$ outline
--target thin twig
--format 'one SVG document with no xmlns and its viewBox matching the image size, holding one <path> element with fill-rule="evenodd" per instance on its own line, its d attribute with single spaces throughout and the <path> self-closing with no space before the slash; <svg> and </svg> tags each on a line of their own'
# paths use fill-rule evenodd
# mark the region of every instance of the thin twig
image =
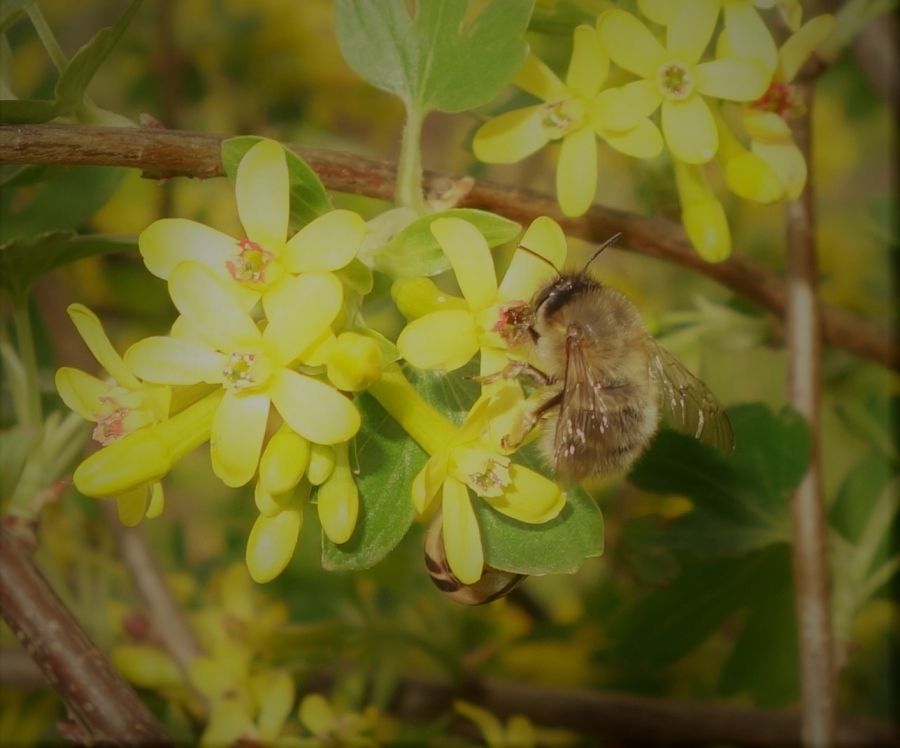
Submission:
<svg viewBox="0 0 900 748">
<path fill-rule="evenodd" d="M 134 691 L 113 669 L 98 648 L 56 594 L 30 558 L 27 546 L 19 536 L 4 525 L 0 527 L 0 613 L 20 642 L 64 701 L 70 716 L 77 726 L 80 740 L 86 745 L 174 745 L 162 725 L 149 711 Z"/>
<path fill-rule="evenodd" d="M 616 232 L 623 232 L 622 246 L 644 255 L 667 260 L 714 280 L 762 308 L 782 317 L 786 308 L 785 281 L 758 263 L 737 255 L 721 263 L 706 263 L 691 247 L 681 226 L 665 218 L 650 218 L 594 205 L 584 216 L 576 219 L 563 216 L 553 198 L 545 194 L 477 180 L 470 192 L 459 202 L 459 206 L 485 209 L 526 224 L 538 216 L 547 215 L 558 221 L 568 235 L 598 244 Z M 181 131 L 48 125 L 0 125 L 0 164 L 49 164 L 122 166 L 141 169 L 147 177 L 160 178 L 183 176 L 209 178 L 223 175 L 219 149 L 224 136 Z M 328 189 L 392 201 L 396 177 L 395 165 L 353 154 L 322 149 L 292 146 L 312 167 Z M 821 307 L 824 341 L 900 371 L 900 346 L 889 331 L 837 307 Z M 443 173 L 425 172 L 425 188 L 431 193 L 440 194 L 459 177 Z"/>
<path fill-rule="evenodd" d="M 787 279 L 788 304 L 785 324 L 789 364 L 788 394 L 790 403 L 806 419 L 810 429 L 811 443 L 810 463 L 791 501 L 793 570 L 798 621 L 804 745 L 814 748 L 825 748 L 833 744 L 835 731 L 836 691 L 830 610 L 826 520 L 822 495 L 819 438 L 821 328 L 817 293 L 818 271 L 814 233 L 813 182 L 811 175 L 800 198 L 788 204 Z M 808 164 L 813 165 L 810 150 L 810 117 L 805 117 L 793 127 L 796 141 Z M 811 82 L 800 86 L 805 98 L 811 104 Z"/>
</svg>

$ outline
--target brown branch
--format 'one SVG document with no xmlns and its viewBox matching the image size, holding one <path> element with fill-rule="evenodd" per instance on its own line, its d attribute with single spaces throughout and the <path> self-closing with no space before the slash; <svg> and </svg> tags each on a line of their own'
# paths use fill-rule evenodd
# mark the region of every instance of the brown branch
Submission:
<svg viewBox="0 0 900 748">
<path fill-rule="evenodd" d="M 736 255 L 718 264 L 705 263 L 691 247 L 681 226 L 664 218 L 648 218 L 595 205 L 585 216 L 575 219 L 562 216 L 554 199 L 548 195 L 479 180 L 458 205 L 488 210 L 525 224 L 542 214 L 556 219 L 568 235 L 597 243 L 620 231 L 624 234 L 622 245 L 644 255 L 667 260 L 714 280 L 762 308 L 782 317 L 785 313 L 787 293 L 784 280 L 754 261 Z M 53 164 L 121 166 L 141 169 L 146 176 L 157 178 L 180 176 L 209 178 L 223 175 L 219 154 L 223 136 L 180 131 L 103 128 L 55 125 L 0 125 L 0 164 Z M 391 201 L 397 176 L 395 165 L 351 154 L 322 149 L 292 146 L 311 166 L 329 189 Z M 822 306 L 822 327 L 825 341 L 900 371 L 900 347 L 891 332 L 842 309 Z M 459 177 L 443 173 L 425 172 L 425 185 L 429 192 L 440 193 Z"/>
<path fill-rule="evenodd" d="M 815 239 L 813 180 L 811 174 L 801 197 L 788 204 L 787 278 L 788 304 L 785 324 L 789 363 L 788 397 L 795 409 L 806 418 L 810 431 L 811 454 L 809 465 L 791 501 L 793 572 L 798 623 L 804 746 L 824 748 L 833 744 L 835 731 L 836 691 L 828 568 L 827 529 L 822 491 L 819 442 L 821 328 L 817 289 L 818 273 Z M 807 116 L 793 125 L 795 139 L 808 164 L 812 167 L 810 128 L 811 117 Z M 801 86 L 805 100 L 812 105 L 812 86 L 809 82 Z"/>
<path fill-rule="evenodd" d="M 801 720 L 797 712 L 775 712 L 595 691 L 545 687 L 490 679 L 471 679 L 459 686 L 429 676 L 401 677 L 389 709 L 403 719 L 433 721 L 447 714 L 456 698 L 476 703 L 505 719 L 517 714 L 526 716 L 537 725 L 575 730 L 587 739 L 606 737 L 629 744 L 669 745 L 678 744 L 720 744 L 778 748 L 801 745 Z M 897 745 L 900 735 L 894 726 L 867 720 L 841 718 L 837 724 L 836 745 L 875 748 Z M 329 692 L 333 684 L 333 676 L 323 672 L 306 684 L 305 692 Z"/>
<path fill-rule="evenodd" d="M 30 654 L 49 682 L 59 693 L 78 729 L 81 741 L 89 745 L 175 745 L 160 722 L 150 713 L 134 691 L 113 669 L 31 560 L 24 540 L 5 526 L 0 528 L 0 613 L 25 649 Z"/>
</svg>

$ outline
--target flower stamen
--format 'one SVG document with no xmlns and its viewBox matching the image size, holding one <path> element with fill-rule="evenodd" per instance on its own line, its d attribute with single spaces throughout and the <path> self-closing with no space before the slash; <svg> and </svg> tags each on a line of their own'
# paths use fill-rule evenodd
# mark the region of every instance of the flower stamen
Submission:
<svg viewBox="0 0 900 748">
<path fill-rule="evenodd" d="M 804 116 L 807 112 L 807 108 L 802 96 L 793 85 L 788 83 L 776 82 L 771 84 L 765 94 L 756 101 L 751 104 L 752 108 L 759 110 L 773 112 L 786 121 L 798 119 Z"/>
<path fill-rule="evenodd" d="M 670 62 L 661 66 L 657 75 L 657 82 L 662 95 L 669 100 L 684 100 L 693 93 L 695 86 L 695 78 L 690 68 L 682 62 Z"/>
<path fill-rule="evenodd" d="M 267 284 L 266 270 L 275 259 L 275 255 L 249 239 L 243 238 L 237 244 L 241 250 L 235 259 L 226 260 L 226 267 L 233 278 L 238 282 L 253 284 Z"/>
</svg>

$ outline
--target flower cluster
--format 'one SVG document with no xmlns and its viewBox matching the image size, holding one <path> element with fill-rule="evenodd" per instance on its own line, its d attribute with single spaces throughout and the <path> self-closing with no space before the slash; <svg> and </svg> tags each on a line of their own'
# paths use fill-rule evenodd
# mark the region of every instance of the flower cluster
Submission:
<svg viewBox="0 0 900 748">
<path fill-rule="evenodd" d="M 139 248 L 149 270 L 168 282 L 169 295 L 180 314 L 168 335 L 139 340 L 121 357 L 113 350 L 94 314 L 76 304 L 69 311 L 84 339 L 114 381 L 107 383 L 74 369 L 60 369 L 56 384 L 66 404 L 97 425 L 93 435 L 104 447 L 76 469 L 75 484 L 85 495 L 117 498 L 122 519 L 132 524 L 162 511 L 161 479 L 176 461 L 208 439 L 214 473 L 229 487 L 243 486 L 258 476 L 255 494 L 260 516 L 249 537 L 247 564 L 256 581 L 267 581 L 281 572 L 292 556 L 302 524 L 302 512 L 312 485 L 318 486 L 319 512 L 327 535 L 335 542 L 346 542 L 356 525 L 357 491 L 347 461 L 347 445 L 360 429 L 361 416 L 347 393 L 363 389 L 381 374 L 382 360 L 378 344 L 364 331 L 348 330 L 346 280 L 341 271 L 356 257 L 367 229 L 360 215 L 335 209 L 315 219 L 289 238 L 289 168 L 283 147 L 263 139 L 248 149 L 238 165 L 235 186 L 238 210 L 246 235 L 235 239 L 202 224 L 179 218 L 158 220 L 140 235 Z"/>
<path fill-rule="evenodd" d="M 532 54 L 513 83 L 544 102 L 500 115 L 484 123 L 475 134 L 473 148 L 476 157 L 490 163 L 514 163 L 550 142 L 561 141 L 556 190 L 562 212 L 578 217 L 590 207 L 597 186 L 596 141 L 598 137 L 625 154 L 645 159 L 659 154 L 665 146 L 671 157 L 686 230 L 697 251 L 710 262 L 726 258 L 731 250 L 730 232 L 721 202 L 710 187 L 704 167 L 715 160 L 722 169 L 727 187 L 741 198 L 766 203 L 797 198 L 805 182 L 807 168 L 791 137 L 789 120 L 803 113 L 802 99 L 790 82 L 807 58 L 829 37 L 835 24 L 832 16 L 819 16 L 800 28 L 797 2 L 777 2 L 794 33 L 779 50 L 756 9 L 776 6 L 776 0 L 645 0 L 638 4 L 645 18 L 664 28 L 663 39 L 636 16 L 618 8 L 601 13 L 595 28 L 583 25 L 575 29 L 572 56 L 565 83 Z M 635 79 L 618 86 L 604 88 L 611 62 Z M 728 118 L 722 106 L 739 105 L 741 117 Z M 725 22 L 715 45 L 710 45 L 721 12 Z M 652 121 L 658 112 L 660 130 Z M 731 128 L 741 124 L 739 135 Z"/>
</svg>

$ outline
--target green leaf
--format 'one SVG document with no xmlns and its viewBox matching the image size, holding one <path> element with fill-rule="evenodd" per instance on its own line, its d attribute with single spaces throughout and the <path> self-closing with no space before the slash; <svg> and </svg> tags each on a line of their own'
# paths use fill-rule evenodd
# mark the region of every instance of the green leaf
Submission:
<svg viewBox="0 0 900 748">
<path fill-rule="evenodd" d="M 290 226 L 292 231 L 296 231 L 321 215 L 332 210 L 332 206 L 324 187 L 315 172 L 296 153 L 285 147 L 289 173 L 290 195 Z M 229 179 L 234 183 L 236 179 L 238 165 L 248 150 L 263 138 L 253 136 L 239 136 L 222 141 L 222 162 Z"/>
<path fill-rule="evenodd" d="M 113 26 L 102 29 L 84 46 L 74 55 L 61 73 L 55 89 L 56 99 L 65 107 L 73 108 L 80 105 L 86 89 L 94 75 L 112 51 L 140 7 L 143 0 L 134 0 L 123 15 Z"/>
<path fill-rule="evenodd" d="M 360 513 L 356 529 L 350 540 L 340 545 L 334 544 L 323 535 L 322 544 L 322 567 L 328 570 L 352 570 L 369 568 L 383 559 L 400 541 L 409 529 L 416 514 L 410 494 L 413 479 L 426 462 L 427 455 L 369 394 L 363 393 L 355 399 L 363 417 L 362 427 L 356 439 L 359 474 L 356 479 L 360 494 Z"/>
<path fill-rule="evenodd" d="M 0 510 L 5 511 L 6 507 L 6 501 L 11 497 L 22 474 L 28 459 L 41 443 L 42 434 L 40 427 L 18 424 L 10 428 L 0 431 Z"/>
<path fill-rule="evenodd" d="M 510 518 L 494 510 L 485 500 L 475 500 L 474 507 L 480 524 L 486 563 L 499 570 L 532 575 L 575 573 L 587 558 L 602 555 L 604 543 L 604 527 L 603 518 L 598 506 L 580 487 L 568 491 L 566 506 L 556 518 L 543 524 L 528 524 Z M 520 452 L 512 459 L 523 464 Z"/>
<path fill-rule="evenodd" d="M 44 123 L 60 115 L 66 109 L 61 102 L 49 100 L 17 99 L 10 100 L 0 100 L 0 123 L 9 124 L 34 123 Z"/>
<path fill-rule="evenodd" d="M 749 605 L 761 588 L 771 581 L 770 548 L 741 558 L 725 558 L 712 562 L 683 558 L 682 573 L 668 586 L 645 594 L 625 607 L 610 624 L 610 634 L 616 642 L 616 652 L 625 659 L 661 666 L 678 660 L 700 645 L 714 631 L 740 608 Z"/>
<path fill-rule="evenodd" d="M 521 230 L 521 225 L 491 213 L 474 209 L 452 209 L 438 213 L 426 215 L 414 221 L 399 232 L 383 247 L 374 254 L 375 268 L 393 278 L 436 275 L 449 269 L 450 263 L 430 229 L 432 222 L 438 218 L 454 217 L 469 221 L 484 235 L 489 247 L 497 246 L 515 238 Z"/>
<path fill-rule="evenodd" d="M 528 48 L 523 38 L 534 0 L 495 0 L 485 5 L 474 19 L 468 17 L 469 3 L 461 0 L 417 0 L 415 18 L 410 17 L 404 0 L 336 0 L 336 20 L 338 39 L 344 58 L 355 71 L 372 85 L 395 94 L 412 107 L 423 113 L 434 110 L 457 112 L 477 107 L 488 102 L 510 83 L 524 61 Z"/>
<path fill-rule="evenodd" d="M 662 431 L 628 477 L 635 485 L 649 491 L 687 496 L 695 508 L 673 522 L 664 534 L 670 547 L 686 549 L 702 557 L 742 554 L 769 544 L 790 539 L 788 498 L 805 471 L 810 453 L 808 428 L 802 418 L 792 410 L 785 410 L 778 417 L 761 404 L 748 404 L 729 409 L 736 436 L 736 451 L 727 457 L 687 436 L 669 431 Z"/>
<path fill-rule="evenodd" d="M 112 167 L 80 167 L 48 171 L 52 178 L 37 185 L 21 189 L 0 189 L 0 244 L 17 237 L 27 237 L 56 230 L 78 229 L 109 200 L 127 173 L 124 169 Z"/>
<path fill-rule="evenodd" d="M 15 300 L 23 299 L 32 283 L 41 276 L 58 267 L 86 257 L 137 249 L 137 240 L 133 237 L 93 235 L 76 235 L 70 231 L 56 231 L 33 237 L 15 239 L 0 246 L 0 287 L 6 289 Z"/>
</svg>

